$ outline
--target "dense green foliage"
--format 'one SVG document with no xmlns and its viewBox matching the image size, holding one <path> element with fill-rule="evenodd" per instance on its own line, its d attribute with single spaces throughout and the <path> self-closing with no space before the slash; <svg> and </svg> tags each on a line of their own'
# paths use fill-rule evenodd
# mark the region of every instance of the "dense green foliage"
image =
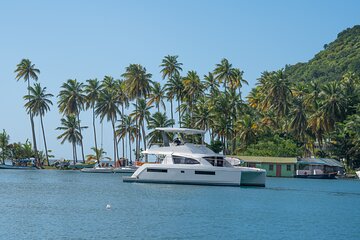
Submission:
<svg viewBox="0 0 360 240">
<path fill-rule="evenodd" d="M 324 45 L 324 50 L 320 51 L 313 59 L 306 63 L 298 63 L 294 65 L 288 65 L 285 71 L 291 81 L 303 81 L 307 82 L 316 81 L 335 81 L 340 79 L 346 72 L 352 72 L 356 74 L 360 74 L 360 25 L 357 25 L 352 28 L 347 29 L 338 34 L 337 39 L 331 43 Z"/>
<path fill-rule="evenodd" d="M 301 156 L 302 154 L 302 150 L 298 147 L 294 141 L 290 139 L 286 139 L 282 138 L 277 135 L 276 135 L 272 137 L 259 140 L 256 144 L 252 144 L 247 147 L 247 149 L 241 154 L 248 156 L 279 156 L 277 157 Z"/>
</svg>

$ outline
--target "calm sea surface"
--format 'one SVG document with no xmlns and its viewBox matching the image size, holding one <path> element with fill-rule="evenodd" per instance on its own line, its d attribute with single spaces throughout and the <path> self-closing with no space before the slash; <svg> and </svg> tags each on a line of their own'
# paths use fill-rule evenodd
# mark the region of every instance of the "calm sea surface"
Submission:
<svg viewBox="0 0 360 240">
<path fill-rule="evenodd" d="M 87 174 L 76 171 L 60 171 L 48 170 L 34 171 L 12 170 L 0 170 L 0 239 L 208 239 L 356 239 L 360 239 L 360 180 L 322 180 L 267 178 L 267 188 L 258 188 L 146 184 L 123 183 L 120 174 Z M 106 209 L 107 204 L 111 204 L 111 209 Z"/>
</svg>

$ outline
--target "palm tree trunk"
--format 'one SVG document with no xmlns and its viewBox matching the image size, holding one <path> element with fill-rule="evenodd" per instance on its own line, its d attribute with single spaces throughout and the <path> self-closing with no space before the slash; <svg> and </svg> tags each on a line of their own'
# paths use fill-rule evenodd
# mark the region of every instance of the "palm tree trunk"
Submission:
<svg viewBox="0 0 360 240">
<path fill-rule="evenodd" d="M 117 139 L 116 133 L 116 129 L 115 126 L 116 128 L 115 124 L 117 120 L 115 115 L 114 124 L 114 135 L 115 141 L 114 139 L 116 147 L 116 152 L 117 158 L 116 160 L 120 159 L 119 158 L 119 146 L 118 142 L 119 143 Z"/>
<path fill-rule="evenodd" d="M 117 146 L 116 139 L 115 124 L 115 120 L 113 119 L 110 121 L 112 122 L 113 134 L 113 144 L 114 150 L 113 148 L 114 152 L 114 166 L 115 166 L 117 158 L 115 157 L 117 157 L 116 154 L 117 154 L 116 147 Z"/>
<path fill-rule="evenodd" d="M 81 129 L 80 121 L 79 116 L 79 112 L 77 115 L 77 118 L 79 126 L 79 130 L 81 137 L 80 141 L 82 156 L 82 162 L 85 163 L 85 158 L 84 153 L 83 142 L 82 138 L 83 140 L 83 137 Z"/>
<path fill-rule="evenodd" d="M 144 146 L 144 150 L 146 150 L 146 143 L 145 132 L 144 121 L 143 119 L 142 128 L 143 142 Z M 145 158 L 145 162 L 148 162 L 148 158 L 146 153 Z"/>
<path fill-rule="evenodd" d="M 180 106 L 180 98 L 178 98 L 178 112 L 179 120 L 178 118 L 180 129 L 181 127 L 181 119 Z"/>
<path fill-rule="evenodd" d="M 130 157 L 129 155 L 130 159 L 131 164 L 132 162 L 132 155 L 131 150 L 132 152 L 131 143 L 131 133 L 129 133 L 129 143 Z"/>
<path fill-rule="evenodd" d="M 76 142 L 74 147 L 75 153 L 75 158 L 76 164 L 78 162 L 77 151 Z"/>
<path fill-rule="evenodd" d="M 122 140 L 122 148 L 123 150 L 122 157 L 125 158 L 125 137 L 123 137 Z M 122 116 L 124 116 L 124 103 L 122 103 Z"/>
<path fill-rule="evenodd" d="M 46 140 L 44 128 L 42 115 L 40 113 L 40 118 L 42 131 L 44 144 L 45 150 L 46 160 L 48 165 L 49 165 L 49 161 L 48 152 Z"/>
<path fill-rule="evenodd" d="M 73 163 L 75 166 L 76 162 L 76 146 L 74 141 L 72 144 L 72 149 L 73 147 L 72 151 L 73 149 Z"/>
<path fill-rule="evenodd" d="M 94 138 L 95 148 L 98 149 L 97 142 L 96 130 L 95 119 L 95 107 L 93 104 L 93 110 L 92 108 L 93 112 L 93 126 Z"/>
<path fill-rule="evenodd" d="M 136 125 L 137 129 L 136 138 L 136 149 L 135 160 L 138 160 L 139 159 L 138 154 L 139 156 L 140 140 L 140 131 L 139 120 L 140 119 L 136 118 Z M 136 99 L 136 113 L 138 110 L 138 96 Z"/>
<path fill-rule="evenodd" d="M 38 153 L 37 145 L 36 141 L 35 132 L 34 124 L 33 115 L 31 111 L 31 109 L 29 115 L 30 115 L 30 119 L 32 131 L 33 144 L 35 155 L 35 163 L 36 161 L 39 167 L 41 165 Z"/>
<path fill-rule="evenodd" d="M 33 146 L 35 154 L 35 162 L 39 165 L 40 165 L 40 161 L 37 148 L 37 144 L 36 140 L 35 131 L 34 123 L 32 111 L 30 109 L 29 113 L 31 125 L 32 133 L 33 142 Z M 28 86 L 28 95 L 30 95 L 30 83 L 29 79 L 27 80 Z"/>
<path fill-rule="evenodd" d="M 235 115 L 233 118 L 232 128 L 233 126 L 233 131 L 231 135 L 233 136 L 231 136 L 232 138 L 232 154 L 234 154 L 236 149 L 236 135 L 237 133 L 235 129 L 236 117 Z"/>
<path fill-rule="evenodd" d="M 171 118 L 173 121 L 173 101 L 172 97 L 170 102 L 171 108 Z M 172 127 L 174 127 L 174 124 L 172 124 Z"/>
<path fill-rule="evenodd" d="M 226 146 L 226 142 L 225 135 L 222 136 L 223 148 L 223 153 L 225 156 L 227 151 Z"/>
</svg>

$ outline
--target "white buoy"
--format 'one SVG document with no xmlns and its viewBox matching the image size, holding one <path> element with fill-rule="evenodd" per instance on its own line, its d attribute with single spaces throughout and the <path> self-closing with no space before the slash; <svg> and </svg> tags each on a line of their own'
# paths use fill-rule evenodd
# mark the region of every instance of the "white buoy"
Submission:
<svg viewBox="0 0 360 240">
<path fill-rule="evenodd" d="M 109 204 L 107 204 L 106 207 L 106 209 L 111 209 L 111 205 Z"/>
</svg>

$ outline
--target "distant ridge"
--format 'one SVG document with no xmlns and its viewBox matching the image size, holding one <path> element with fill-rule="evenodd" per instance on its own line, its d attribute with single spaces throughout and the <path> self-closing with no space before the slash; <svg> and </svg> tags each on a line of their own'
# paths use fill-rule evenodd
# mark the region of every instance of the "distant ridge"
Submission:
<svg viewBox="0 0 360 240">
<path fill-rule="evenodd" d="M 354 27 L 346 29 L 338 34 L 336 40 L 328 44 L 324 44 L 324 49 L 315 55 L 314 58 L 306 63 L 298 63 L 294 65 L 288 65 L 285 67 L 285 71 L 289 79 L 296 81 L 303 81 L 307 82 L 312 81 L 330 81 L 339 80 L 345 73 L 350 71 L 355 73 L 360 74 L 360 25 L 355 25 Z"/>
</svg>

